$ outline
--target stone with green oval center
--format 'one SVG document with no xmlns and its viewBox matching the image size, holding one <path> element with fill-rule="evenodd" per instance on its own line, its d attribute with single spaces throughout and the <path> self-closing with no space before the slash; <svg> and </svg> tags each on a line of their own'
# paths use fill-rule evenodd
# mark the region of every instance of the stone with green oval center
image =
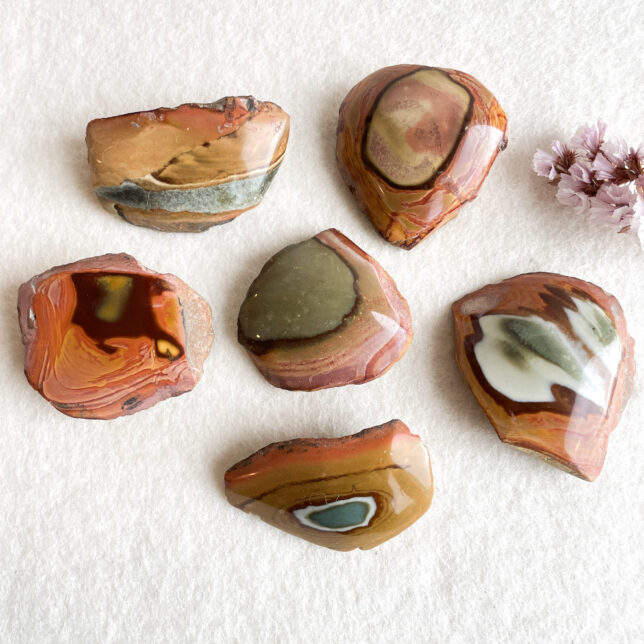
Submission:
<svg viewBox="0 0 644 644">
<path fill-rule="evenodd" d="M 313 238 L 287 247 L 275 255 L 265 266 L 252 284 L 242 305 L 239 318 L 241 330 L 247 338 L 259 341 L 311 338 L 335 329 L 342 324 L 344 317 L 352 311 L 356 301 L 353 272 L 334 250 Z"/>
<path fill-rule="evenodd" d="M 412 336 L 409 308 L 390 277 L 378 263 L 337 230 L 329 229 L 310 239 L 288 246 L 269 259 L 249 288 L 239 312 L 238 325 L 238 338 L 264 376 L 274 385 L 286 389 L 310 391 L 325 388 L 366 382 L 382 374 L 405 353 Z"/>
<path fill-rule="evenodd" d="M 224 476 L 226 496 L 231 504 L 285 531 L 319 545 L 342 551 L 373 548 L 396 535 L 416 521 L 429 508 L 433 493 L 433 481 L 429 454 L 419 438 L 399 419 L 381 425 L 368 428 L 356 434 L 339 438 L 302 438 L 268 445 L 228 469 Z"/>
</svg>

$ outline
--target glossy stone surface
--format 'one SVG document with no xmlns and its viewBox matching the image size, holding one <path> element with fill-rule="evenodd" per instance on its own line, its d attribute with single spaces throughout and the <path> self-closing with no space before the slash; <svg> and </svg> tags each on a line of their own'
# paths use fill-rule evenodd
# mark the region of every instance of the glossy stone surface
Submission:
<svg viewBox="0 0 644 644">
<path fill-rule="evenodd" d="M 18 305 L 19 320 L 25 352 L 25 373 L 29 383 L 58 410 L 70 416 L 95 419 L 111 419 L 143 410 L 166 398 L 190 391 L 200 379 L 203 365 L 212 344 L 211 312 L 208 304 L 182 281 L 173 275 L 153 273 L 127 254 L 94 257 L 52 269 L 31 279 L 20 287 Z"/>
<path fill-rule="evenodd" d="M 475 198 L 497 155 L 506 145 L 506 116 L 493 95 L 473 77 L 460 71 L 413 65 L 398 65 L 378 70 L 361 81 L 347 95 L 340 108 L 337 136 L 336 154 L 340 172 L 362 208 L 385 239 L 409 250 L 431 232 L 454 217 L 463 204 Z"/>
<path fill-rule="evenodd" d="M 279 106 L 250 97 L 225 97 L 210 104 L 185 104 L 173 109 L 165 108 L 95 120 L 88 123 L 86 137 L 93 186 L 101 202 L 108 211 L 115 212 L 131 223 L 166 231 L 202 231 L 214 225 L 225 223 L 260 203 L 283 159 L 289 135 L 289 117 Z"/>
<path fill-rule="evenodd" d="M 475 396 L 503 441 L 520 448 L 534 452 L 549 462 L 588 481 L 594 480 L 602 469 L 610 433 L 615 427 L 631 392 L 634 373 L 634 342 L 628 334 L 622 309 L 616 299 L 595 285 L 575 278 L 549 273 L 533 273 L 518 276 L 483 288 L 462 298 L 453 305 L 456 360 Z"/>
<path fill-rule="evenodd" d="M 354 435 L 336 439 L 299 439 L 271 444 L 231 467 L 225 474 L 226 495 L 232 505 L 257 515 L 269 524 L 319 545 L 338 550 L 370 549 L 397 535 L 423 515 L 432 503 L 433 483 L 429 454 L 418 436 L 411 434 L 408 427 L 400 420 L 393 420 Z"/>
<path fill-rule="evenodd" d="M 412 337 L 411 317 L 408 306 L 391 278 L 378 263 L 337 230 L 329 229 L 308 240 L 287 247 L 271 258 L 251 285 L 240 310 L 238 321 L 238 338 L 264 376 L 275 386 L 296 390 L 312 390 L 366 382 L 383 374 L 406 352 Z"/>
</svg>

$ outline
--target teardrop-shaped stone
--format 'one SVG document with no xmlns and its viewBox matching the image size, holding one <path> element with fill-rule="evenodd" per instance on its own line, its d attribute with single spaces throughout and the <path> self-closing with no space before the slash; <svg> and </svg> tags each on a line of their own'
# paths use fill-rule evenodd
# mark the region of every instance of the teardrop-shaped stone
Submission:
<svg viewBox="0 0 644 644">
<path fill-rule="evenodd" d="M 535 452 L 551 463 L 590 482 L 599 475 L 604 462 L 609 435 L 616 425 L 631 392 L 634 372 L 634 342 L 628 334 L 622 309 L 616 299 L 595 285 L 575 278 L 546 273 L 532 273 L 518 276 L 467 295 L 453 305 L 456 359 L 470 387 L 502 440 L 517 447 Z"/>
<path fill-rule="evenodd" d="M 338 550 L 367 549 L 372 548 L 397 535 L 421 517 L 430 506 L 433 494 L 433 481 L 429 454 L 418 436 L 411 434 L 408 427 L 400 420 L 393 420 L 382 425 L 370 428 L 351 436 L 329 439 L 298 439 L 271 444 L 231 467 L 225 474 L 226 495 L 232 505 L 259 516 L 268 523 L 316 544 Z"/>
<path fill-rule="evenodd" d="M 431 232 L 454 217 L 464 203 L 475 198 L 497 155 L 506 145 L 506 116 L 493 95 L 473 77 L 460 71 L 415 65 L 398 65 L 378 70 L 361 81 L 348 93 L 341 106 L 337 131 L 336 155 L 341 174 L 362 208 L 385 239 L 409 250 Z"/>
<path fill-rule="evenodd" d="M 227 97 L 209 104 L 190 104 L 93 120 L 87 126 L 86 139 L 93 186 L 103 206 L 131 223 L 166 231 L 202 231 L 214 225 L 228 222 L 243 212 L 258 205 L 273 179 L 283 159 L 289 135 L 289 117 L 278 105 L 248 97 Z"/>
<path fill-rule="evenodd" d="M 212 344 L 211 312 L 208 304 L 182 281 L 173 275 L 153 273 L 126 254 L 95 257 L 58 267 L 36 276 L 20 287 L 18 307 L 20 324 L 25 351 L 25 373 L 29 383 L 60 411 L 70 416 L 97 419 L 109 419 L 143 410 L 166 398 L 190 391 L 200 379 L 203 365 Z"/>
<path fill-rule="evenodd" d="M 329 229 L 308 240 L 286 247 L 269 260 L 251 285 L 241 306 L 238 321 L 238 337 L 263 375 L 273 384 L 286 389 L 311 390 L 366 382 L 382 374 L 405 353 L 411 341 L 412 333 L 409 308 L 390 277 L 376 261 L 336 230 Z"/>
</svg>

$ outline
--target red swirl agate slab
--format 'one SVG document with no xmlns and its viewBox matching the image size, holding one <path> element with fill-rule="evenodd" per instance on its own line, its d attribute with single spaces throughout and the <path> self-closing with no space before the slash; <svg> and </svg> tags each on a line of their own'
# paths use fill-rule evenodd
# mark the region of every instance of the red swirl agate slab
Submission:
<svg viewBox="0 0 644 644">
<path fill-rule="evenodd" d="M 552 464 L 589 481 L 597 478 L 603 466 L 610 434 L 617 424 L 631 392 L 635 368 L 633 339 L 628 334 L 623 312 L 617 300 L 597 286 L 579 279 L 548 273 L 533 273 L 518 276 L 483 288 L 462 298 L 453 305 L 456 360 L 474 394 L 502 441 L 537 454 Z"/>
<path fill-rule="evenodd" d="M 367 382 L 383 374 L 404 355 L 412 339 L 412 327 L 409 307 L 392 279 L 379 263 L 337 230 L 329 229 L 308 240 L 287 247 L 270 259 L 250 287 L 240 310 L 238 322 L 238 337 L 259 370 L 272 385 L 291 390 L 313 390 Z"/>
<path fill-rule="evenodd" d="M 463 204 L 475 198 L 499 151 L 505 148 L 507 119 L 495 97 L 473 77 L 461 71 L 413 65 L 398 65 L 378 70 L 359 82 L 347 95 L 340 108 L 337 132 L 336 156 L 341 174 L 363 209 L 383 237 L 394 244 L 409 250 L 430 233 L 454 217 Z"/>
<path fill-rule="evenodd" d="M 203 363 L 210 350 L 213 337 L 210 306 L 175 275 L 154 273 L 130 256 L 119 254 L 95 257 L 51 269 L 20 286 L 18 302 L 19 320 L 25 352 L 25 374 L 30 384 L 59 411 L 73 417 L 97 419 L 111 419 L 143 410 L 166 398 L 190 391 L 201 378 Z"/>
</svg>

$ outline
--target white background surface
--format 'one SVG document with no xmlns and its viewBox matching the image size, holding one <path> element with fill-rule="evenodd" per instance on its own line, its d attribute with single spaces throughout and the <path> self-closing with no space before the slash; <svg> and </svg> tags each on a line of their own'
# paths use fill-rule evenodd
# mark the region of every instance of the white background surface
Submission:
<svg viewBox="0 0 644 644">
<path fill-rule="evenodd" d="M 521 272 L 547 269 L 596 282 L 621 300 L 644 369 L 643 256 L 634 239 L 595 228 L 554 201 L 554 189 L 530 171 L 532 152 L 599 116 L 634 145 L 643 138 L 643 2 L 276 2 L 239 3 L 139 1 L 81 2 L 3 2 L 0 31 L 2 271 L 0 333 L 4 358 L 0 376 L 3 405 L 0 439 L 0 642 L 641 642 L 644 637 L 644 486 L 641 378 L 611 442 L 603 474 L 590 485 L 500 443 L 452 360 L 450 303 L 469 291 Z M 15 306 L 18 284 L 47 268 L 104 252 L 129 252 L 150 268 L 179 275 L 211 302 L 216 339 L 201 382 L 194 391 L 136 415 L 108 422 L 75 420 L 58 413 L 25 382 Z M 383 66 L 404 62 L 453 67 L 472 73 L 494 92 L 509 116 L 509 146 L 496 163 L 479 196 L 456 219 L 408 253 L 386 244 L 359 211 L 334 166 L 336 114 L 346 92 L 365 75 Z M 85 123 L 95 117 L 247 93 L 280 104 L 292 117 L 292 135 L 283 166 L 261 206 L 231 223 L 200 234 L 170 234 L 134 227 L 103 211 L 90 191 L 84 139 Z M 385 376 L 369 384 L 311 393 L 291 393 L 268 386 L 236 341 L 236 313 L 251 280 L 274 251 L 334 225 L 384 264 L 411 305 L 416 335 L 407 356 Z M 435 501 L 429 512 L 405 533 L 374 550 L 337 553 L 289 536 L 230 506 L 223 495 L 223 471 L 233 463 L 269 442 L 303 436 L 342 436 L 398 416 L 429 445 L 436 481 Z"/>
</svg>

